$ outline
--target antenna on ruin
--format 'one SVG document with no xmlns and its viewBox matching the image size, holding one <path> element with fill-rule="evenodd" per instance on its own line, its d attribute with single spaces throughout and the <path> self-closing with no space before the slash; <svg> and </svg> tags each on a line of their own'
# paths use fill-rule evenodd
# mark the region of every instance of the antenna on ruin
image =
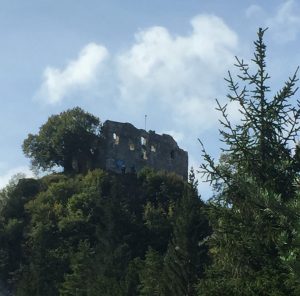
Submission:
<svg viewBox="0 0 300 296">
<path fill-rule="evenodd" d="M 148 130 L 146 129 L 147 127 L 147 115 L 145 115 L 145 130 Z"/>
</svg>

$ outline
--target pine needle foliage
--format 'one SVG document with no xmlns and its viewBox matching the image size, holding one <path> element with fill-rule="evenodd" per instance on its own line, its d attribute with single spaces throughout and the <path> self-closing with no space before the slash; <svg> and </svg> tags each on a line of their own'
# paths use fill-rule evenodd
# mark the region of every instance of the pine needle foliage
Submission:
<svg viewBox="0 0 300 296">
<path fill-rule="evenodd" d="M 292 265 L 297 263 L 299 219 L 299 149 L 296 144 L 299 131 L 300 107 L 299 100 L 291 102 L 298 88 L 296 86 L 298 68 L 273 97 L 268 84 L 270 77 L 266 69 L 266 46 L 264 42 L 265 29 L 259 28 L 257 39 L 254 43 L 255 47 L 254 56 L 249 64 L 237 57 L 235 65 L 238 71 L 236 79 L 230 71 L 226 80 L 229 90 L 228 101 L 238 103 L 241 119 L 236 125 L 230 121 L 227 106 L 217 101 L 217 109 L 221 114 L 220 125 L 220 136 L 226 147 L 222 149 L 222 155 L 219 163 L 215 162 L 205 149 L 201 141 L 204 162 L 201 166 L 201 171 L 217 191 L 210 201 L 209 215 L 213 233 L 208 242 L 213 263 L 206 271 L 206 278 L 199 283 L 199 295 L 295 295 L 299 285 L 299 278 Z"/>
</svg>

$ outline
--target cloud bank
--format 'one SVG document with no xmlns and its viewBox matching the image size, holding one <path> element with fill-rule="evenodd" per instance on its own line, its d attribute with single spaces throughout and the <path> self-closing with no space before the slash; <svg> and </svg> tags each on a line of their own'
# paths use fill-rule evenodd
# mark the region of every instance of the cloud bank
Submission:
<svg viewBox="0 0 300 296">
<path fill-rule="evenodd" d="M 108 57 L 108 52 L 105 47 L 94 43 L 88 43 L 80 52 L 77 59 L 69 62 L 64 69 L 60 69 L 53 67 L 48 67 L 44 70 L 42 86 L 38 92 L 38 97 L 44 100 L 48 103 L 53 104 L 58 103 L 67 97 L 71 93 L 90 86 L 95 80 L 99 69 Z"/>
<path fill-rule="evenodd" d="M 92 84 L 91 81 L 102 81 L 106 79 L 102 64 L 107 63 L 113 74 L 109 77 L 114 83 L 102 83 L 100 88 L 113 87 L 114 91 L 106 91 L 106 93 L 115 93 L 115 97 L 98 98 L 106 103 L 113 103 L 120 112 L 127 113 L 127 117 L 139 114 L 149 114 L 156 123 L 160 117 L 167 113 L 170 126 L 161 128 L 182 133 L 182 128 L 207 129 L 217 121 L 214 111 L 215 103 L 214 98 L 220 95 L 226 70 L 231 66 L 238 47 L 238 38 L 234 31 L 227 26 L 222 19 L 213 15 L 202 14 L 197 16 L 190 21 L 190 31 L 183 35 L 172 35 L 167 28 L 158 26 L 147 28 L 136 33 L 133 44 L 124 51 L 117 54 L 110 54 L 104 45 L 92 43 L 85 46 L 76 59 L 67 64 L 64 70 L 49 66 L 45 69 L 43 82 L 39 92 L 39 97 L 50 104 L 62 102 L 74 91 L 84 87 L 96 87 L 97 83 Z"/>
<path fill-rule="evenodd" d="M 283 3 L 279 8 L 275 16 L 271 17 L 266 21 L 266 25 L 270 28 L 273 33 L 274 38 L 280 42 L 287 42 L 295 40 L 300 31 L 300 15 L 299 17 L 300 10 L 298 4 L 293 0 L 288 0 Z"/>
<path fill-rule="evenodd" d="M 246 13 L 246 17 L 250 19 L 256 18 L 264 20 L 262 25 L 265 27 L 269 27 L 273 38 L 277 43 L 286 43 L 292 41 L 296 39 L 300 31 L 300 8 L 299 4 L 294 0 L 287 0 L 278 6 L 274 14 L 270 14 L 269 11 L 265 10 L 259 5 L 252 5 L 247 8 Z"/>
<path fill-rule="evenodd" d="M 176 123 L 184 124 L 190 127 L 199 127 L 205 124 L 208 128 L 212 120 L 212 111 L 215 103 L 214 99 L 218 94 L 218 86 L 228 67 L 232 63 L 234 54 L 237 48 L 238 39 L 236 34 L 218 17 L 211 15 L 200 15 L 191 20 L 192 31 L 185 36 L 173 36 L 165 27 L 154 27 L 141 31 L 135 35 L 135 42 L 129 50 L 117 57 L 117 65 L 121 103 L 125 105 L 132 104 L 133 108 L 139 106 L 148 106 L 153 103 L 159 109 L 168 111 Z"/>
</svg>

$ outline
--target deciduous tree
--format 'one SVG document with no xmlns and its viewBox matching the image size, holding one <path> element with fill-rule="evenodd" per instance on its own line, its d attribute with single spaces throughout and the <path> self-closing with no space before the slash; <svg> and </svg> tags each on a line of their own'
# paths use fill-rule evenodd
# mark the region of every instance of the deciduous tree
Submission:
<svg viewBox="0 0 300 296">
<path fill-rule="evenodd" d="M 39 133 L 35 135 L 29 134 L 23 145 L 23 150 L 26 156 L 30 158 L 34 168 L 46 170 L 58 166 L 63 168 L 65 172 L 82 172 L 92 167 L 92 163 L 96 159 L 99 146 L 101 129 L 101 122 L 98 118 L 84 111 L 81 108 L 77 107 L 68 110 L 57 115 L 50 116 L 47 122 L 40 127 Z"/>
</svg>

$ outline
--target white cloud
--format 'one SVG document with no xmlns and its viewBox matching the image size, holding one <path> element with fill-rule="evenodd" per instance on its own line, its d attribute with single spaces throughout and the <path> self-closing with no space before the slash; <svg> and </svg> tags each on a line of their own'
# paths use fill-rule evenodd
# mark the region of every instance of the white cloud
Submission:
<svg viewBox="0 0 300 296">
<path fill-rule="evenodd" d="M 80 53 L 77 60 L 71 62 L 63 69 L 48 67 L 44 72 L 44 81 L 38 94 L 38 98 L 45 98 L 48 103 L 58 103 L 82 87 L 86 90 L 97 87 L 101 81 L 110 81 L 101 85 L 101 91 L 114 95 L 110 96 L 98 96 L 102 106 L 108 106 L 110 111 L 113 104 L 115 113 L 122 114 L 122 118 L 131 118 L 140 114 L 149 114 L 153 122 L 157 122 L 162 118 L 167 116 L 169 125 L 159 127 L 168 130 L 176 130 L 184 133 L 188 130 L 198 134 L 203 130 L 208 129 L 217 122 L 217 116 L 215 112 L 215 98 L 224 95 L 224 83 L 223 79 L 228 69 L 232 67 L 234 57 L 238 47 L 238 36 L 220 18 L 213 15 L 200 14 L 190 21 L 191 28 L 189 32 L 183 35 L 172 35 L 167 28 L 157 26 L 142 30 L 135 35 L 135 42 L 126 50 L 108 59 L 109 53 L 105 47 L 92 43 L 87 45 Z M 106 62 L 110 71 L 110 78 L 105 77 L 107 71 L 99 71 Z M 92 86 L 91 81 L 96 81 Z"/>
<path fill-rule="evenodd" d="M 28 167 L 24 166 L 20 166 L 20 167 L 13 168 L 6 171 L 4 174 L 0 175 L 0 189 L 4 188 L 8 184 L 12 177 L 20 173 L 24 174 L 27 177 L 34 177 L 33 173 L 32 172 Z"/>
<path fill-rule="evenodd" d="M 270 27 L 270 30 L 273 34 L 274 39 L 280 42 L 286 42 L 295 40 L 300 30 L 300 18 L 299 14 L 300 12 L 299 7 L 294 0 L 288 0 L 283 3 L 279 8 L 275 16 L 268 18 L 266 22 L 266 26 Z"/>
<path fill-rule="evenodd" d="M 246 17 L 248 18 L 252 18 L 260 15 L 263 11 L 263 9 L 258 5 L 254 5 L 256 4 L 249 6 L 246 10 Z"/>
<path fill-rule="evenodd" d="M 162 112 L 168 112 L 168 119 L 173 121 L 178 126 L 199 129 L 209 128 L 216 120 L 214 109 L 215 103 L 214 99 L 218 96 L 223 85 L 223 78 L 227 69 L 231 66 L 237 49 L 238 39 L 236 34 L 218 17 L 211 15 L 199 15 L 191 20 L 192 31 L 184 36 L 174 36 L 165 27 L 153 27 L 139 32 L 135 37 L 135 42 L 132 47 L 117 58 L 117 63 L 119 76 L 120 104 L 134 110 L 145 109 L 153 107 Z"/>
<path fill-rule="evenodd" d="M 47 67 L 44 72 L 43 83 L 37 95 L 38 99 L 42 99 L 51 104 L 58 103 L 75 90 L 87 87 L 94 81 L 97 74 L 97 72 L 104 62 L 108 57 L 108 52 L 106 48 L 100 45 L 93 43 L 88 43 L 81 51 L 77 59 L 70 61 L 64 69 L 60 69 L 52 67 Z"/>
</svg>

